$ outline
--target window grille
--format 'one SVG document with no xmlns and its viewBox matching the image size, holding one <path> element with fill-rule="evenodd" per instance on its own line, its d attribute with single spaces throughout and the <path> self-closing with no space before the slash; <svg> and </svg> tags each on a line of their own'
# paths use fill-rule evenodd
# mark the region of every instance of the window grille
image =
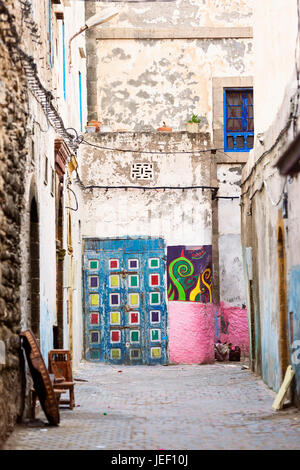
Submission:
<svg viewBox="0 0 300 470">
<path fill-rule="evenodd" d="M 231 152 L 247 152 L 253 148 L 254 136 L 253 99 L 253 89 L 224 89 L 224 150 Z"/>
</svg>

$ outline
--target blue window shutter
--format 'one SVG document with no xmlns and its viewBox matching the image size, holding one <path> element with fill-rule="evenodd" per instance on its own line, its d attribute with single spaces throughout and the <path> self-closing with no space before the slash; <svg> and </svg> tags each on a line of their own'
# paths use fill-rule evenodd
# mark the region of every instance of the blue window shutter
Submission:
<svg viewBox="0 0 300 470">
<path fill-rule="evenodd" d="M 224 109 L 224 150 L 228 152 L 249 152 L 253 146 L 254 133 L 253 122 L 253 90 L 249 88 L 225 88 L 223 97 Z"/>
</svg>

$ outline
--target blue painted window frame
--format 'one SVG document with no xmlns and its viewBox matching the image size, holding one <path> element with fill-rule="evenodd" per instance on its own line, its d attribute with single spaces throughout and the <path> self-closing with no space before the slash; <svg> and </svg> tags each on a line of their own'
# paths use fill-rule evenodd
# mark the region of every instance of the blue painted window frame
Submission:
<svg viewBox="0 0 300 470">
<path fill-rule="evenodd" d="M 254 136 L 254 131 L 247 132 L 246 130 L 234 132 L 227 129 L 228 115 L 227 92 L 253 92 L 253 88 L 224 88 L 223 93 L 224 119 L 224 150 L 228 152 L 249 152 L 254 146 L 248 147 L 247 140 L 248 136 Z M 242 109 L 242 113 L 243 127 L 247 127 L 248 110 L 251 105 L 253 108 L 253 104 L 248 104 L 247 99 L 243 97 Z M 238 148 L 236 138 L 243 135 L 244 139 L 244 148 Z M 234 147 L 229 147 L 227 143 L 228 136 L 232 136 L 234 143 Z M 234 119 L 233 117 L 229 119 Z"/>
<path fill-rule="evenodd" d="M 81 72 L 79 72 L 79 98 L 80 116 L 80 129 L 82 133 L 83 131 L 83 117 L 82 100 L 82 79 Z"/>
</svg>

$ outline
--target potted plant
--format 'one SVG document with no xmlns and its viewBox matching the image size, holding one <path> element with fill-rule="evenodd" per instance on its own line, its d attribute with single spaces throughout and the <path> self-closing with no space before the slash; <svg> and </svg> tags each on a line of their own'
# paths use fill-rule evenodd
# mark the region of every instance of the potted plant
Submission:
<svg viewBox="0 0 300 470">
<path fill-rule="evenodd" d="M 165 122 L 163 122 L 163 126 L 157 129 L 157 131 L 162 132 L 171 132 L 172 130 L 172 128 L 168 127 Z"/>
<path fill-rule="evenodd" d="M 199 123 L 201 122 L 201 118 L 197 116 L 199 115 L 194 114 L 190 120 L 186 123 L 186 128 L 187 132 L 190 132 L 195 133 L 199 132 Z"/>
</svg>

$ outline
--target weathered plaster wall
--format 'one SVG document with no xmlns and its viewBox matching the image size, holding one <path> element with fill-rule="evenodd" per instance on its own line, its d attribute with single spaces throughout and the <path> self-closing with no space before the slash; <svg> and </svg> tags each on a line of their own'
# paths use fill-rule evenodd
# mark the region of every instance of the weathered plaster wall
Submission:
<svg viewBox="0 0 300 470">
<path fill-rule="evenodd" d="M 97 119 L 117 131 L 121 129 L 127 133 L 111 133 L 101 137 L 102 143 L 131 147 L 137 143 L 148 150 L 156 139 L 154 131 L 165 122 L 174 130 L 165 140 L 168 149 L 173 148 L 187 121 L 194 113 L 202 116 L 201 132 L 209 132 L 218 148 L 223 148 L 223 87 L 228 86 L 252 86 L 252 2 L 240 1 L 178 1 L 170 3 L 144 4 L 103 2 L 89 3 L 86 14 L 87 19 L 101 9 L 109 6 L 119 9 L 120 15 L 112 21 L 87 32 L 89 98 L 88 96 L 89 119 Z M 219 200 L 214 214 L 206 191 L 197 190 L 180 192 L 172 191 L 140 192 L 130 189 L 126 191 L 94 189 L 84 195 L 87 210 L 82 235 L 108 237 L 128 235 L 164 236 L 167 246 L 188 245 L 192 246 L 213 245 L 214 293 L 216 302 L 222 301 L 222 309 L 227 319 L 232 315 L 233 334 L 245 336 L 246 324 L 245 296 L 242 275 L 239 211 L 239 204 L 234 201 Z M 152 183 L 158 185 L 191 184 L 206 184 L 202 181 L 218 182 L 216 166 L 207 171 L 208 153 L 196 158 L 186 155 L 158 156 L 136 155 L 99 151 L 90 147 L 84 154 L 83 180 L 85 184 L 125 184 L 132 183 L 128 177 L 131 163 L 135 161 L 153 162 L 155 175 Z M 245 154 L 220 158 L 219 163 L 245 161 Z M 235 187 L 240 175 L 226 169 L 227 182 Z M 180 148 L 186 148 L 187 137 L 183 137 Z M 223 269 L 219 286 L 219 260 Z M 221 213 L 219 230 L 217 210 Z M 96 144 L 100 137 L 90 137 Z M 148 135 L 154 139 L 150 146 Z M 228 215 L 232 222 L 228 225 Z M 216 322 L 221 321 L 221 313 Z"/>
<path fill-rule="evenodd" d="M 299 307 L 294 293 L 299 289 L 297 270 L 299 263 L 299 178 L 286 179 L 278 174 L 275 163 L 299 130 L 299 118 L 294 121 L 289 118 L 297 109 L 297 90 L 296 61 L 300 59 L 297 47 L 298 24 L 297 1 L 285 2 L 281 0 L 262 2 L 254 1 L 254 100 L 265 105 L 255 107 L 255 146 L 243 171 L 242 178 L 242 229 L 246 268 L 250 267 L 245 251 L 252 249 L 252 276 L 246 271 L 246 279 L 251 332 L 252 365 L 255 371 L 260 372 L 265 382 L 275 390 L 279 390 L 287 364 L 291 363 L 296 372 L 296 402 L 299 402 L 299 378 L 297 341 L 299 337 Z M 284 189 L 288 195 L 288 213 L 285 212 L 282 202 Z M 279 232 L 282 225 L 283 248 L 279 257 L 281 244 Z M 285 360 L 285 348 L 290 349 Z M 279 277 L 279 267 L 283 274 Z M 279 47 L 274 48 L 275 41 Z"/>
<path fill-rule="evenodd" d="M 140 235 L 163 236 L 168 245 L 181 245 L 183 240 L 187 245 L 211 244 L 211 191 L 198 189 L 184 190 L 164 189 L 147 191 L 132 189 L 112 189 L 107 191 L 95 188 L 84 192 L 85 216 L 82 228 L 83 236 L 113 237 L 127 235 Z M 198 134 L 174 133 L 170 134 L 150 133 L 133 134 L 129 133 L 113 133 L 86 137 L 91 143 L 105 147 L 143 149 L 156 152 L 158 154 L 144 155 L 101 150 L 85 145 L 81 152 L 82 166 L 82 179 L 85 186 L 93 185 L 112 186 L 134 185 L 163 186 L 188 186 L 203 185 L 210 186 L 210 174 L 213 158 L 209 152 L 196 155 L 184 154 L 172 154 L 172 151 L 192 151 L 192 149 L 207 149 L 209 145 L 209 134 Z M 136 162 L 145 162 L 153 164 L 154 174 L 152 181 L 131 180 L 131 165 Z M 171 152 L 171 155 L 160 155 L 160 150 Z"/>
<path fill-rule="evenodd" d="M 267 131 L 270 125 L 275 119 L 281 106 L 287 92 L 287 85 L 294 74 L 295 64 L 295 53 L 297 38 L 298 23 L 297 4 L 297 0 L 292 0 L 288 1 L 282 0 L 268 0 L 261 2 L 258 0 L 254 0 L 253 19 L 253 30 L 254 34 L 253 47 L 256 60 L 254 62 L 255 85 L 254 90 L 254 100 L 257 104 L 263 102 L 263 106 L 257 106 L 255 113 L 255 128 L 256 134 Z M 296 91 L 296 83 L 294 82 L 294 91 Z M 274 41 L 276 41 L 277 47 L 274 48 Z M 264 85 L 268 83 L 267 87 Z"/>
<path fill-rule="evenodd" d="M 22 323 L 24 328 L 30 327 L 28 296 L 27 292 L 29 287 L 28 270 L 28 242 L 29 198 L 32 182 L 35 181 L 35 189 L 39 207 L 40 225 L 40 325 L 41 349 L 46 365 L 48 360 L 48 351 L 53 348 L 53 326 L 57 325 L 56 286 L 56 206 L 55 189 L 52 193 L 51 183 L 52 171 L 55 167 L 54 142 L 59 136 L 47 120 L 47 116 L 34 96 L 30 94 L 29 106 L 31 135 L 30 140 L 34 142 L 34 151 L 26 170 L 25 210 L 22 223 L 23 237 L 23 273 L 22 290 L 23 294 Z M 79 52 L 79 46 L 85 51 L 85 35 L 78 36 L 72 43 L 72 68 L 69 68 L 68 42 L 70 37 L 81 28 L 85 20 L 85 8 L 82 2 L 68 6 L 51 4 L 51 27 L 49 31 L 49 15 L 48 2 L 41 2 L 34 0 L 30 18 L 37 26 L 41 44 L 36 43 L 25 28 L 27 44 L 31 44 L 32 54 L 37 64 L 40 79 L 45 87 L 50 90 L 53 96 L 53 103 L 57 108 L 66 128 L 75 128 L 80 133 L 80 114 L 79 71 L 82 79 L 82 120 L 86 123 L 86 64 Z M 81 291 L 81 258 L 77 252 L 80 216 L 80 205 L 77 211 L 71 211 L 72 234 L 77 243 L 74 252 L 78 260 L 76 267 L 76 276 L 70 268 L 73 263 L 72 254 L 66 253 L 64 265 L 64 319 L 64 348 L 71 348 L 70 339 L 73 338 L 73 367 L 77 367 L 82 356 L 82 325 L 81 302 L 78 302 L 77 293 Z M 67 187 L 67 167 L 63 183 L 63 248 L 67 250 L 68 212 L 66 208 L 70 206 L 69 193 Z M 73 314 L 68 306 L 70 292 L 74 293 Z M 48 159 L 48 183 L 45 185 L 45 155 Z M 63 13 L 64 20 L 57 19 L 56 12 Z M 76 207 L 76 203 L 71 197 L 72 207 Z M 63 22 L 65 29 L 65 38 L 63 38 Z M 64 76 L 65 78 L 65 95 L 64 92 Z"/>
<path fill-rule="evenodd" d="M 207 27 L 220 26 L 218 27 L 252 26 L 252 10 L 253 0 L 176 0 L 175 2 L 165 3 L 159 2 L 156 5 L 153 1 L 151 4 L 144 3 L 142 4 L 125 2 L 122 4 L 117 4 L 113 2 L 97 2 L 97 7 L 99 11 L 107 7 L 114 7 L 119 11 L 119 15 L 114 23 L 114 27 L 142 27 L 142 25 L 147 25 L 152 27 L 161 26 L 170 26 L 187 28 L 203 26 Z"/>
<path fill-rule="evenodd" d="M 300 298 L 299 294 L 300 288 L 300 253 L 299 244 L 300 222 L 300 206 L 298 201 L 300 188 L 300 182 L 299 175 L 295 175 L 288 188 L 289 201 L 288 204 L 288 244 L 289 248 L 287 251 L 287 274 L 288 316 L 289 339 L 290 347 L 290 359 L 296 375 L 296 386 L 295 401 L 298 407 L 300 407 Z"/>
<path fill-rule="evenodd" d="M 99 120 L 109 125 L 115 130 L 124 128 L 131 131 L 139 131 L 156 130 L 164 121 L 176 131 L 185 130 L 185 124 L 194 113 L 203 117 L 202 128 L 212 132 L 212 86 L 211 77 L 217 74 L 230 76 L 243 74 L 249 75 L 252 63 L 251 56 L 251 39 L 237 39 L 215 40 L 214 39 L 194 40 L 167 39 L 159 40 L 129 40 L 125 39 L 121 41 L 115 40 L 99 40 L 98 51 L 99 63 L 98 70 L 99 82 L 98 94 Z"/>
<path fill-rule="evenodd" d="M 169 340 L 170 362 L 177 363 L 199 363 L 197 364 L 214 363 L 215 322 L 214 321 L 216 307 L 212 304 L 205 304 L 186 302 L 169 302 L 168 308 L 169 328 Z"/>
<path fill-rule="evenodd" d="M 176 131 L 185 130 L 185 124 L 193 113 L 203 116 L 202 129 L 212 131 L 212 76 L 248 76 L 252 74 L 252 31 L 250 27 L 252 15 L 252 3 L 240 1 L 235 2 L 196 2 L 189 1 L 155 5 L 127 5 L 117 6 L 120 13 L 113 21 L 94 31 L 89 32 L 87 47 L 92 49 L 93 57 L 88 59 L 89 81 L 92 86 L 92 96 L 89 101 L 90 112 L 97 112 L 98 119 L 116 130 L 124 128 L 129 131 L 139 131 L 156 130 L 164 121 Z M 97 2 L 90 14 L 107 5 Z M 92 44 L 97 39 L 97 46 Z"/>
<path fill-rule="evenodd" d="M 248 353 L 249 347 L 248 324 L 248 317 L 246 307 L 246 298 L 245 285 L 243 273 L 243 264 L 241 238 L 240 234 L 241 230 L 240 209 L 240 186 L 242 169 L 242 165 L 234 164 L 219 164 L 217 167 L 217 174 L 219 190 L 218 195 L 218 224 L 219 240 L 218 245 L 219 257 L 220 306 L 217 312 L 218 326 L 216 338 L 225 341 L 230 342 L 235 346 L 239 345 L 244 353 Z"/>
<path fill-rule="evenodd" d="M 259 297 L 257 290 L 253 292 L 254 296 L 251 307 L 248 302 L 248 308 L 252 310 L 253 320 L 254 324 L 252 333 L 260 345 L 255 344 L 253 353 L 255 357 L 259 349 L 261 349 L 261 364 L 262 376 L 265 382 L 275 390 L 279 389 L 282 378 L 282 374 L 280 366 L 280 354 L 279 345 L 280 327 L 279 316 L 280 308 L 279 299 L 278 264 L 277 251 L 278 247 L 277 242 L 277 233 L 278 207 L 272 205 L 266 192 L 260 194 L 258 192 L 250 207 L 245 198 L 243 198 L 244 204 L 242 207 L 243 213 L 243 237 L 248 231 L 250 236 L 247 246 L 252 246 L 253 250 L 252 257 L 253 269 L 257 277 L 257 283 L 259 287 Z M 255 239 L 257 235 L 258 244 L 256 246 Z M 256 335 L 257 330 L 259 333 L 259 339 Z M 257 307 L 260 313 L 257 316 Z M 249 195 L 253 195 L 253 189 Z M 259 325 L 255 324 L 259 320 Z"/>
<path fill-rule="evenodd" d="M 130 189 L 111 189 L 105 190 L 105 186 L 165 186 L 180 187 L 202 185 L 211 186 L 211 169 L 214 165 L 215 156 L 206 151 L 200 155 L 174 152 L 193 152 L 193 149 L 209 149 L 210 142 L 208 134 L 166 133 L 110 133 L 85 136 L 91 144 L 109 148 L 144 149 L 154 154 L 139 154 L 114 152 L 85 145 L 81 147 L 82 173 L 82 181 L 85 186 L 99 185 L 104 187 L 84 190 L 83 198 L 85 209 L 82 231 L 83 237 L 153 236 L 164 238 L 167 246 L 175 246 L 185 244 L 191 246 L 211 245 L 211 206 L 212 194 L 209 189 L 168 189 L 152 190 Z M 213 355 L 213 337 L 212 330 L 215 325 L 214 314 L 215 310 L 211 304 L 204 305 L 197 302 L 177 302 L 183 306 L 176 308 L 176 302 L 170 302 L 170 344 L 170 356 L 175 361 L 194 362 L 209 361 Z M 131 165 L 138 162 L 144 162 L 153 164 L 154 173 L 152 180 L 135 180 L 131 178 Z M 185 323 L 185 338 L 177 342 L 182 323 Z M 187 349 L 188 331 L 192 335 L 194 343 Z M 160 154 L 160 150 L 171 154 Z M 180 314 L 180 308 L 184 308 L 184 313 Z M 205 336 L 205 347 L 202 346 Z M 202 325 L 199 331 L 199 321 Z"/>
</svg>

